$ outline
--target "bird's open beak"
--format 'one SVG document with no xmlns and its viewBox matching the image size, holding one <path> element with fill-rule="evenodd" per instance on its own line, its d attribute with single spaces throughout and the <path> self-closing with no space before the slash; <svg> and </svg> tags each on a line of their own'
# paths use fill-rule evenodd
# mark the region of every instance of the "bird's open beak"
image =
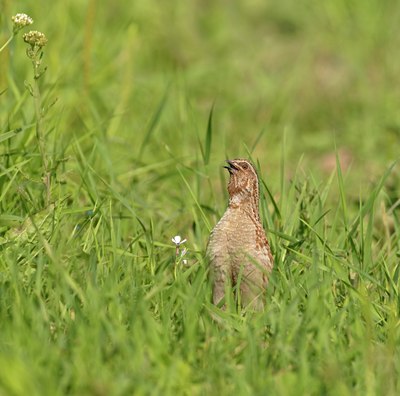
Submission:
<svg viewBox="0 0 400 396">
<path fill-rule="evenodd" d="M 224 168 L 226 168 L 231 175 L 235 172 L 233 171 L 235 171 L 239 170 L 237 166 L 231 161 L 230 160 L 226 160 L 226 162 L 227 162 L 229 166 L 224 166 Z"/>
</svg>

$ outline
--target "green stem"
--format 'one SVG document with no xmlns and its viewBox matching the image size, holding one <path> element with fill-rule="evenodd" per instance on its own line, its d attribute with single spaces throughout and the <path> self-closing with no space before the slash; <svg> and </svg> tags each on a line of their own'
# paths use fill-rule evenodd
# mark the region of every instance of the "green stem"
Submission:
<svg viewBox="0 0 400 396">
<path fill-rule="evenodd" d="M 0 52 L 2 52 L 12 40 L 13 39 L 15 35 L 13 33 L 13 35 L 9 37 L 9 38 L 5 43 L 0 49 Z"/>
<path fill-rule="evenodd" d="M 39 65 L 40 67 L 40 63 L 35 56 L 32 61 L 34 71 L 33 94 L 35 111 L 36 119 L 36 135 L 39 147 L 39 149 L 42 161 L 43 171 L 43 182 L 45 186 L 45 204 L 47 208 L 50 202 L 51 178 L 51 174 L 49 168 L 49 163 L 46 151 L 46 145 L 44 136 L 43 123 L 42 105 L 41 96 L 38 80 L 40 76 Z"/>
<path fill-rule="evenodd" d="M 176 246 L 175 256 L 174 269 L 174 280 L 178 279 L 177 278 L 177 273 L 179 258 L 179 246 Z"/>
</svg>

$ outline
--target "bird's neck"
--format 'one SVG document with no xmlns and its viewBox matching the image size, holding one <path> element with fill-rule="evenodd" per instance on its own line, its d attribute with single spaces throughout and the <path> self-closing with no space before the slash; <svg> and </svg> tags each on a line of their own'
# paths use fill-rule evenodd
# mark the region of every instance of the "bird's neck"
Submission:
<svg viewBox="0 0 400 396">
<path fill-rule="evenodd" d="M 244 212 L 256 220 L 260 220 L 259 213 L 259 203 L 258 194 L 254 194 L 245 196 L 239 194 L 235 194 L 230 197 L 229 201 L 228 208 L 232 210 L 239 210 Z"/>
</svg>

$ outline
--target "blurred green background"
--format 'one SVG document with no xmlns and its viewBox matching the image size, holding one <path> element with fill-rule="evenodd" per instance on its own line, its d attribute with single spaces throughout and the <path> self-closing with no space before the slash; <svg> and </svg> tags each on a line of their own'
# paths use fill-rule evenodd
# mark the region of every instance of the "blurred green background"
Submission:
<svg viewBox="0 0 400 396">
<path fill-rule="evenodd" d="M 1 25 L 3 41 L 7 36 L 10 14 L 26 11 L 35 21 L 33 28 L 44 32 L 49 40 L 44 60 L 48 67 L 46 82 L 58 101 L 56 109 L 62 139 L 92 131 L 103 135 L 117 156 L 112 158 L 115 175 L 127 172 L 125 158 L 148 162 L 177 157 L 190 161 L 198 156 L 198 136 L 203 136 L 210 108 L 214 104 L 214 131 L 211 161 L 219 165 L 225 157 L 246 156 L 248 148 L 272 177 L 280 160 L 283 135 L 286 134 L 287 163 L 294 168 L 303 154 L 307 167 L 317 172 L 321 170 L 331 171 L 331 156 L 336 146 L 361 180 L 379 172 L 399 155 L 400 132 L 398 75 L 400 58 L 398 54 L 400 5 L 396 0 L 266 1 L 134 1 L 129 3 L 110 1 L 70 1 L 66 3 L 43 1 L 14 2 L 2 0 Z M 14 82 L 21 90 L 30 70 L 24 54 L 24 43 L 19 38 L 12 43 L 10 60 L 2 55 L 0 88 L 7 88 L 7 71 L 11 61 Z M 158 122 L 143 153 L 145 157 L 138 155 L 159 104 L 164 103 Z M 13 126 L 18 123 L 18 113 L 6 120 Z M 4 110 L 9 92 L 0 98 Z"/>
</svg>

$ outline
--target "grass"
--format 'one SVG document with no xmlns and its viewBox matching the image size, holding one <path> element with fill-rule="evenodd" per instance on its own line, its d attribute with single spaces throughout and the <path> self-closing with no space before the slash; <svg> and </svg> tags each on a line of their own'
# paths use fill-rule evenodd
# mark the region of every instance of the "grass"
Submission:
<svg viewBox="0 0 400 396">
<path fill-rule="evenodd" d="M 38 81 L 42 113 L 24 83 L 32 84 L 33 73 L 20 32 L 0 55 L 0 395 L 36 395 L 223 394 L 262 394 L 395 395 L 399 394 L 400 301 L 399 294 L 400 248 L 398 144 L 400 99 L 396 90 L 400 58 L 398 52 L 400 6 L 395 1 L 301 1 L 217 3 L 148 1 L 130 5 L 112 2 L 67 2 L 26 1 L 25 9 L 16 9 L 11 0 L 0 3 L 0 47 L 7 41 L 11 30 L 10 16 L 24 11 L 36 21 L 32 28 L 45 32 L 48 40 L 41 63 L 48 68 Z M 226 177 L 221 166 L 226 157 L 251 157 L 261 176 L 261 218 L 266 226 L 276 262 L 266 297 L 266 311 L 253 316 L 236 310 L 221 312 L 213 306 L 204 253 L 209 232 L 224 211 L 227 200 Z M 178 234 L 186 238 L 188 266 L 180 262 L 175 269 L 175 248 L 170 238 Z M 39 120 L 46 148 L 38 147 L 37 124 Z M 50 170 L 50 199 L 42 177 Z M 43 167 L 43 152 L 49 164 Z M 222 317 L 218 324 L 212 316 Z"/>
</svg>

